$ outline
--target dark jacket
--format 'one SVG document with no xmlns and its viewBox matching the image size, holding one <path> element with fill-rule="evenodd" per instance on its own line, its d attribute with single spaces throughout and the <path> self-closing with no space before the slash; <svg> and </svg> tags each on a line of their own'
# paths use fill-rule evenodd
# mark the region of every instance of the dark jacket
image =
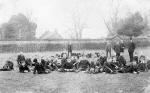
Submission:
<svg viewBox="0 0 150 93">
<path fill-rule="evenodd" d="M 88 60 L 81 60 L 78 65 L 78 67 L 84 71 L 84 70 L 88 69 L 89 66 L 90 68 L 90 64 Z"/>
<path fill-rule="evenodd" d="M 68 46 L 68 52 L 71 52 L 72 54 L 72 45 L 70 43 Z"/>
<path fill-rule="evenodd" d="M 124 57 L 123 56 L 119 56 L 117 59 L 117 60 L 119 63 L 119 67 L 126 66 L 126 61 Z"/>
<path fill-rule="evenodd" d="M 117 44 L 114 46 L 114 50 L 116 53 L 120 53 L 121 51 L 120 46 L 121 45 Z"/>
<path fill-rule="evenodd" d="M 64 57 L 61 61 L 61 68 L 65 68 L 66 62 L 67 64 L 67 59 L 65 58 Z"/>
<path fill-rule="evenodd" d="M 120 52 L 124 52 L 125 45 L 123 44 L 125 43 L 120 43 Z"/>
<path fill-rule="evenodd" d="M 134 52 L 135 48 L 135 44 L 133 42 L 129 42 L 128 47 L 128 51 L 130 52 Z"/>
<path fill-rule="evenodd" d="M 25 61 L 25 56 L 23 55 L 18 55 L 17 60 L 18 64 L 21 64 L 21 61 Z"/>
</svg>

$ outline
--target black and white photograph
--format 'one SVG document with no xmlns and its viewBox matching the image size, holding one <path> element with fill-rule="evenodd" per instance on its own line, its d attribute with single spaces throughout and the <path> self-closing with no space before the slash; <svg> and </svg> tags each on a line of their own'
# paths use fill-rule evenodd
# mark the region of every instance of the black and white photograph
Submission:
<svg viewBox="0 0 150 93">
<path fill-rule="evenodd" d="M 150 93 L 150 21 L 150 0 L 0 0 L 0 93 Z"/>
</svg>

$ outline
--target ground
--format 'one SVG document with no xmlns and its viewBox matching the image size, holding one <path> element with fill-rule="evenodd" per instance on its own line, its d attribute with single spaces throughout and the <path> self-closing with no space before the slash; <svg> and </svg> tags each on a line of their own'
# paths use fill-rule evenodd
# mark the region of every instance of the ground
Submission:
<svg viewBox="0 0 150 93">
<path fill-rule="evenodd" d="M 1 70 L 0 75 L 0 93 L 150 93 L 150 71 L 138 74 L 129 74 L 131 73 L 124 74 L 118 73 L 120 74 L 108 74 L 104 73 L 94 74 L 89 74 L 82 72 L 74 73 L 76 72 L 68 72 L 64 73 L 60 72 L 55 72 L 55 71 L 49 74 L 35 75 L 31 73 L 33 72 L 27 73 L 19 73 L 17 67 L 14 71 L 2 72 Z M 14 61 L 14 63 L 17 55 L 18 54 L 12 53 L 8 53 L 6 54 L 0 54 L 1 64 L 3 64 L 5 60 L 11 57 Z M 24 55 L 28 56 L 32 56 L 36 54 L 44 56 L 49 56 L 47 55 L 56 54 L 53 52 L 45 52 L 43 53 L 27 53 Z M 149 49 L 150 48 L 146 48 L 142 50 L 145 56 L 150 56 Z M 125 53 L 126 58 L 128 59 L 127 54 L 127 50 Z M 140 53 L 141 49 L 137 49 L 138 53 Z"/>
<path fill-rule="evenodd" d="M 34 75 L 31 73 L 19 73 L 14 71 L 12 72 L 0 72 L 0 92 L 3 93 L 148 93 L 150 92 L 147 87 L 148 87 L 148 82 L 150 75 L 148 71 L 148 73 L 132 74 L 107 74 L 103 73 L 97 74 L 87 74 L 82 72 L 76 73 L 67 73 L 53 72 L 49 74 L 41 75 Z"/>
</svg>

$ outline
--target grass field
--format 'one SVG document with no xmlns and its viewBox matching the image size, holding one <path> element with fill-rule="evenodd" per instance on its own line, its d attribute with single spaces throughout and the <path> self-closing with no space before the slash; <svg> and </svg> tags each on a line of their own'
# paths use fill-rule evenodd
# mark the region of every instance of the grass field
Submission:
<svg viewBox="0 0 150 93">
<path fill-rule="evenodd" d="M 0 72 L 0 93 L 150 93 L 150 71 L 138 74 L 128 74 L 130 73 L 124 74 L 107 74 L 103 73 L 95 74 L 87 74 L 83 72 L 76 73 L 72 72 L 73 73 L 68 72 L 64 73 L 56 72 L 55 71 L 49 74 L 38 75 L 34 75 L 31 73 L 18 73 L 17 68 L 13 71 L 7 72 Z M 1 64 L 1 68 L 7 58 L 12 58 L 13 62 L 15 62 L 17 55 L 18 54 L 11 53 L 7 54 L 0 54 Z M 37 53 L 25 53 L 25 56 L 30 57 L 31 57 L 37 54 L 40 56 L 48 56 L 55 55 L 56 52 L 45 52 Z M 137 49 L 136 52 L 140 53 L 141 51 L 142 50 L 144 55 L 150 57 L 149 48 L 145 48 L 145 49 Z M 128 61 L 128 54 L 126 50 L 124 55 Z M 91 51 L 85 51 L 88 52 L 94 52 L 95 50 Z M 76 51 L 79 52 L 86 52 L 84 51 Z"/>
</svg>

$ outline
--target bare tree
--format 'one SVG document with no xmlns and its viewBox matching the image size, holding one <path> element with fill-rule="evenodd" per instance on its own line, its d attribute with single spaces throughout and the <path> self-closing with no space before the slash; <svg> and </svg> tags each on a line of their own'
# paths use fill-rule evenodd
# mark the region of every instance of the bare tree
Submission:
<svg viewBox="0 0 150 93">
<path fill-rule="evenodd" d="M 74 12 L 72 15 L 71 20 L 72 18 L 72 22 L 71 27 L 68 28 L 68 29 L 70 32 L 71 39 L 82 39 L 83 33 L 83 32 L 87 27 L 86 21 L 82 19 L 85 19 L 81 17 L 78 12 Z"/>
<path fill-rule="evenodd" d="M 117 33 L 116 29 L 118 24 L 119 18 L 119 10 L 120 4 L 120 0 L 112 0 L 111 3 L 112 3 L 111 7 L 112 11 L 112 13 L 109 19 L 109 21 L 105 21 L 107 20 L 103 17 L 102 18 L 104 22 L 104 25 L 105 23 L 107 30 L 108 28 L 108 35 L 112 35 L 117 34 L 116 31 Z M 117 1 L 117 5 L 116 6 L 114 5 L 115 1 Z"/>
<path fill-rule="evenodd" d="M 33 20 L 33 14 L 31 10 L 27 9 L 25 13 L 25 15 L 30 22 L 34 21 Z"/>
</svg>

